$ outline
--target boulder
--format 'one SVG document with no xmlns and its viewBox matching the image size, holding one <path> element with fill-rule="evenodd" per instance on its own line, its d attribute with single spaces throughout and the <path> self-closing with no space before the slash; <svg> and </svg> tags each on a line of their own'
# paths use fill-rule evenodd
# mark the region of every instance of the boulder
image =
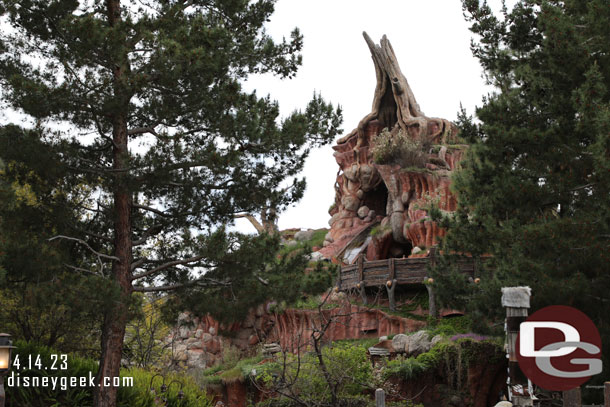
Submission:
<svg viewBox="0 0 610 407">
<path fill-rule="evenodd" d="M 178 324 L 185 324 L 191 321 L 191 317 L 189 313 L 185 312 L 183 312 L 178 315 L 178 320 L 177 318 Z"/>
<path fill-rule="evenodd" d="M 188 327 L 186 326 L 180 326 L 178 330 L 178 335 L 180 338 L 185 339 L 189 337 L 190 335 L 190 331 Z"/>
<path fill-rule="evenodd" d="M 271 355 L 282 352 L 282 350 L 281 346 L 277 343 L 272 343 L 268 344 L 264 344 L 263 347 L 263 354 L 266 355 Z"/>
<path fill-rule="evenodd" d="M 324 260 L 324 256 L 319 252 L 317 251 L 315 251 L 311 253 L 309 257 L 311 261 L 319 261 Z"/>
<path fill-rule="evenodd" d="M 350 195 L 346 195 L 343 197 L 341 202 L 346 211 L 356 211 L 358 208 L 360 204 L 360 200 L 355 196 Z"/>
<path fill-rule="evenodd" d="M 392 346 L 396 352 L 401 353 L 405 352 L 407 344 L 408 344 L 409 338 L 407 335 L 403 334 L 398 334 L 393 337 L 392 342 Z"/>
<path fill-rule="evenodd" d="M 311 240 L 316 230 L 310 229 L 307 230 L 299 231 L 295 233 L 294 238 L 296 241 L 307 241 Z"/>
<path fill-rule="evenodd" d="M 362 206 L 358 209 L 357 214 L 360 218 L 365 218 L 369 214 L 370 210 L 365 204 L 364 206 Z"/>
<path fill-rule="evenodd" d="M 410 355 L 416 355 L 427 352 L 431 349 L 432 345 L 427 331 L 422 330 L 413 334 L 408 337 L 408 342 L 405 348 L 406 352 Z"/>
<path fill-rule="evenodd" d="M 431 347 L 435 346 L 438 343 L 442 340 L 442 336 L 441 335 L 437 335 L 433 337 L 431 341 Z"/>
<path fill-rule="evenodd" d="M 188 356 L 186 351 L 182 351 L 180 352 L 176 352 L 174 355 L 174 360 L 179 361 L 186 361 L 188 360 Z"/>
<path fill-rule="evenodd" d="M 206 369 L 206 360 L 205 353 L 200 350 L 189 350 L 187 353 L 187 366 L 191 368 L 200 369 Z"/>
</svg>

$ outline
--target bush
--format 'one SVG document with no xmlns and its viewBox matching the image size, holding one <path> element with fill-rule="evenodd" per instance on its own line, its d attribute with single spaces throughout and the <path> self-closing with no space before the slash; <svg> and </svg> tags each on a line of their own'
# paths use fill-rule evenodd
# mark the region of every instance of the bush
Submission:
<svg viewBox="0 0 610 407">
<path fill-rule="evenodd" d="M 411 380 L 428 372 L 435 371 L 444 375 L 450 387 L 459 391 L 467 380 L 467 371 L 470 364 L 476 361 L 484 360 L 490 364 L 496 363 L 505 359 L 505 355 L 502 344 L 495 340 L 474 340 L 468 337 L 464 337 L 453 341 L 444 340 L 436 344 L 431 350 L 416 357 L 399 358 L 389 361 L 383 373 L 385 379 L 396 377 L 405 380 Z"/>
<path fill-rule="evenodd" d="M 472 328 L 472 320 L 467 316 L 459 316 L 455 317 L 449 317 L 443 318 L 432 326 L 431 325 L 430 336 L 441 335 L 447 337 L 459 334 L 469 333 Z"/>
<path fill-rule="evenodd" d="M 374 381 L 371 365 L 364 347 L 359 347 L 349 343 L 335 343 L 333 347 L 325 347 L 322 351 L 323 359 L 328 371 L 332 385 L 336 390 L 342 406 L 366 406 L 369 400 L 361 395 L 365 387 Z M 292 394 L 303 400 L 311 401 L 315 404 L 330 403 L 330 394 L 329 385 L 323 374 L 317 355 L 310 353 L 302 355 L 286 355 L 286 365 L 284 370 L 284 363 L 269 363 L 261 366 L 256 377 L 266 388 L 271 389 L 282 383 L 291 383 L 288 390 Z M 267 401 L 266 406 L 290 406 L 293 402 L 281 398 Z"/>
<path fill-rule="evenodd" d="M 431 147 L 421 141 L 412 139 L 401 130 L 394 136 L 385 128 L 374 140 L 374 146 L 372 150 L 374 162 L 378 164 L 399 164 L 403 167 L 410 167 L 421 168 L 425 167 L 428 155 L 425 150 Z"/>
</svg>

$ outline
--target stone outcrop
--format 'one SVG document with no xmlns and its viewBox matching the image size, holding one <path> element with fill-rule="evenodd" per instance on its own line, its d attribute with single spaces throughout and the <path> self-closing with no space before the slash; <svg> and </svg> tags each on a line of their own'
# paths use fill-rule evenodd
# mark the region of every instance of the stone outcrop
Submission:
<svg viewBox="0 0 610 407">
<path fill-rule="evenodd" d="M 458 144 L 457 129 L 449 120 L 426 117 L 418 105 L 407 81 L 401 71 L 390 43 L 384 35 L 380 45 L 375 45 L 365 33 L 365 37 L 375 65 L 377 80 L 372 112 L 365 116 L 354 131 L 338 141 L 334 148 L 334 156 L 339 168 L 335 184 L 335 202 L 330 211 L 330 229 L 320 253 L 339 262 L 352 263 L 358 253 L 365 254 L 368 261 L 394 257 L 424 257 L 444 232 L 431 218 L 431 211 L 450 212 L 456 210 L 456 199 L 450 190 L 450 175 L 458 166 L 466 146 Z"/>
<path fill-rule="evenodd" d="M 320 326 L 323 320 L 334 320 L 325 335 L 325 340 L 332 341 L 348 339 L 371 338 L 387 335 L 416 331 L 424 325 L 423 321 L 391 315 L 380 310 L 362 307 L 352 304 L 323 310 L 321 315 L 318 310 L 289 309 L 276 314 L 270 305 L 263 305 L 251 311 L 244 321 L 224 326 L 210 316 L 199 318 L 181 314 L 180 324 L 166 340 L 171 342 L 175 361 L 181 362 L 189 369 L 197 370 L 212 366 L 222 360 L 223 350 L 233 347 L 245 352 L 252 349 L 264 350 L 266 345 L 276 344 L 281 350 L 294 352 L 300 347 L 309 345 L 313 327 Z"/>
</svg>

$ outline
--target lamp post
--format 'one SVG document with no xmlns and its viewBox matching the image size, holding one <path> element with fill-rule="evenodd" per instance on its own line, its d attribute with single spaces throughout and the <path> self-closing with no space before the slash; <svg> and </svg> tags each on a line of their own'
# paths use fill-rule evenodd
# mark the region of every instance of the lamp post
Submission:
<svg viewBox="0 0 610 407">
<path fill-rule="evenodd" d="M 13 348 L 11 340 L 10 341 L 11 336 L 7 334 L 0 333 L 0 407 L 5 407 L 5 401 L 4 378 L 8 373 L 11 365 L 11 353 Z"/>
<path fill-rule="evenodd" d="M 180 389 L 177 395 L 177 399 L 180 401 L 184 399 L 183 384 L 182 382 L 176 380 L 170 381 L 169 385 L 165 383 L 166 381 L 166 377 L 159 373 L 152 376 L 149 387 L 151 393 L 155 399 L 155 404 L 165 407 L 168 405 L 168 401 L 169 391 L 173 383 L 180 384 Z M 159 389 L 160 390 L 159 395 L 153 385 L 154 380 L 157 376 L 161 377 L 163 380 L 162 384 Z M 0 407 L 4 407 L 1 404 Z"/>
</svg>

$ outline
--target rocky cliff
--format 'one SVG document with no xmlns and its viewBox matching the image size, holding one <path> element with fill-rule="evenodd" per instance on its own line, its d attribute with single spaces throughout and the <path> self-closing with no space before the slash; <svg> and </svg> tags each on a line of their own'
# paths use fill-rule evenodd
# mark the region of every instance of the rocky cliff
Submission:
<svg viewBox="0 0 610 407">
<path fill-rule="evenodd" d="M 375 64 L 377 79 L 372 112 L 363 118 L 356 129 L 334 145 L 334 156 L 339 168 L 335 183 L 335 202 L 330 211 L 330 230 L 320 253 L 339 262 L 352 263 L 359 253 L 365 254 L 367 261 L 395 257 L 425 257 L 428 249 L 437 243 L 437 238 L 444 233 L 433 219 L 435 214 L 456 210 L 456 199 L 450 190 L 450 176 L 458 166 L 466 146 L 459 143 L 456 126 L 447 120 L 425 116 L 418 105 L 406 79 L 401 71 L 389 41 L 384 36 L 380 45 L 376 45 L 365 35 Z"/>
<path fill-rule="evenodd" d="M 260 306 L 250 312 L 244 321 L 227 325 L 221 324 L 210 316 L 193 317 L 186 313 L 181 314 L 178 326 L 166 340 L 171 343 L 175 362 L 181 363 L 191 370 L 204 369 L 221 361 L 225 350 L 233 347 L 245 354 L 255 352 L 265 343 L 278 343 L 283 351 L 295 352 L 297 348 L 308 346 L 314 327 L 320 327 L 323 322 L 333 320 L 325 335 L 325 340 L 330 341 L 349 339 L 374 338 L 381 336 L 415 331 L 424 325 L 424 321 L 391 315 L 378 309 L 367 308 L 351 304 L 343 305 L 320 311 L 316 309 L 288 309 L 278 313 L 272 303 Z"/>
</svg>

